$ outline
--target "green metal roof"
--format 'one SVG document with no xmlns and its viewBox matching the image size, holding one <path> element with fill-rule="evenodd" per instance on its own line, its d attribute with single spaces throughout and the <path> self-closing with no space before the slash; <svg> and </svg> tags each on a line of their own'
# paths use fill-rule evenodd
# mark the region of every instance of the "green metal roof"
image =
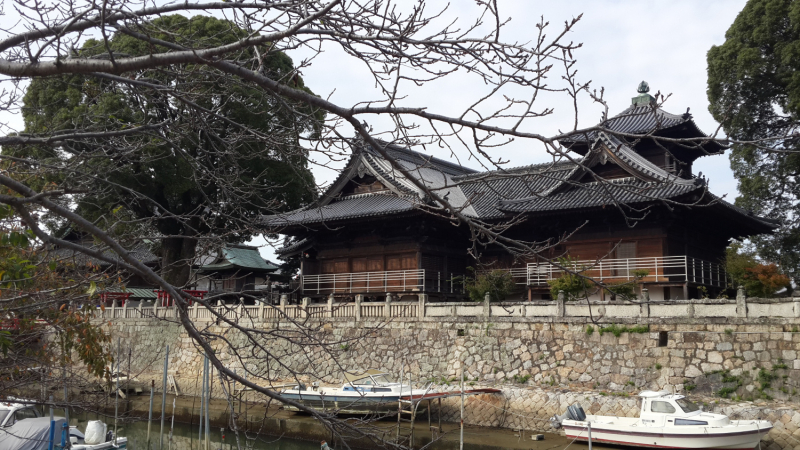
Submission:
<svg viewBox="0 0 800 450">
<path fill-rule="evenodd" d="M 229 245 L 222 248 L 223 259 L 217 263 L 204 265 L 200 267 L 200 271 L 209 271 L 231 269 L 239 269 L 243 268 L 250 269 L 255 269 L 265 271 L 273 271 L 278 269 L 278 267 L 267 262 L 260 254 L 256 247 L 236 245 Z"/>
</svg>

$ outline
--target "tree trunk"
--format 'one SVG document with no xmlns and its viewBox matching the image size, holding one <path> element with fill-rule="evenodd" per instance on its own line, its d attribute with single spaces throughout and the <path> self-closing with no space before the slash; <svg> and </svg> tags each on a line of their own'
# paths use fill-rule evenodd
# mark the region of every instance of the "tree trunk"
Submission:
<svg viewBox="0 0 800 450">
<path fill-rule="evenodd" d="M 185 287 L 190 278 L 191 272 L 191 266 L 195 256 L 197 240 L 196 238 L 182 237 L 170 237 L 162 240 L 162 248 L 163 252 L 162 261 L 162 277 L 168 282 L 174 286 L 181 288 Z"/>
</svg>

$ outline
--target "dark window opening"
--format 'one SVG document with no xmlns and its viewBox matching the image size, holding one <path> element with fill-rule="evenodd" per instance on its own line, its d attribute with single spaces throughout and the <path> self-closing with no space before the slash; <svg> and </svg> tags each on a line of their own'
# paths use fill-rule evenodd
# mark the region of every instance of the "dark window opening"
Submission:
<svg viewBox="0 0 800 450">
<path fill-rule="evenodd" d="M 457 332 L 457 336 L 461 337 L 465 336 L 465 330 L 463 329 L 458 329 Z"/>
<path fill-rule="evenodd" d="M 658 337 L 658 347 L 667 347 L 668 341 L 668 332 L 666 331 L 660 331 Z"/>
</svg>

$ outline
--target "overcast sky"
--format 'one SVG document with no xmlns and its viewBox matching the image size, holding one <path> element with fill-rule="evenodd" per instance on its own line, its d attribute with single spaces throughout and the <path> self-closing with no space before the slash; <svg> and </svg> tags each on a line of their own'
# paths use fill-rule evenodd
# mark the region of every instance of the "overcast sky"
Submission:
<svg viewBox="0 0 800 450">
<path fill-rule="evenodd" d="M 650 84 L 652 93 L 672 94 L 663 108 L 669 112 L 684 113 L 688 107 L 700 129 L 710 135 L 719 127 L 709 113 L 706 92 L 706 55 L 711 46 L 723 44 L 725 33 L 746 2 L 742 0 L 706 1 L 544 1 L 498 1 L 501 16 L 512 20 L 501 36 L 505 41 L 528 42 L 535 38 L 535 24 L 542 16 L 551 23 L 549 35 L 556 34 L 564 22 L 583 13 L 582 19 L 566 39 L 584 44 L 575 54 L 579 81 L 590 81 L 595 89 L 604 88 L 611 116 L 628 107 L 639 83 L 644 80 Z M 306 83 L 318 94 L 344 106 L 376 97 L 373 83 L 361 66 L 350 61 L 334 50 L 330 49 L 302 72 Z M 459 107 L 485 90 L 481 81 L 457 74 L 446 82 L 426 89 L 407 87 L 408 99 L 404 105 L 423 106 L 434 112 L 455 114 Z M 694 166 L 695 173 L 702 172 L 709 179 L 711 191 L 732 201 L 737 194 L 737 187 L 726 156 L 709 156 L 699 159 Z M 552 136 L 560 129 L 567 130 L 572 126 L 572 108 L 564 97 L 553 97 L 541 105 L 556 108 L 551 117 L 529 125 L 526 130 Z M 504 150 L 503 156 L 510 160 L 509 167 L 547 161 L 549 157 L 538 147 L 529 143 L 519 143 Z M 446 15 L 446 19 L 475 17 L 475 1 L 455 0 Z M 580 107 L 580 127 L 597 124 L 602 108 L 585 100 Z M 333 179 L 334 171 L 314 168 L 318 183 Z M 367 120 L 378 132 L 387 129 L 378 117 Z M 274 258 L 273 248 L 266 246 L 262 252 L 268 259 Z M 461 160 L 466 165 L 479 168 L 474 162 Z M 448 157 L 447 153 L 441 152 L 435 156 Z M 303 56 L 292 55 L 298 62 Z"/>
</svg>

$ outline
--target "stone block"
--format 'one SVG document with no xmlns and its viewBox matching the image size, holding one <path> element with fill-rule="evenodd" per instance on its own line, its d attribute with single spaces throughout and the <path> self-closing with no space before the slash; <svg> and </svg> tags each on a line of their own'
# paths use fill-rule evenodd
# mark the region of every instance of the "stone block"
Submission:
<svg viewBox="0 0 800 450">
<path fill-rule="evenodd" d="M 708 353 L 707 357 L 707 361 L 710 363 L 714 363 L 718 364 L 723 362 L 723 358 L 721 353 L 714 351 Z"/>
<path fill-rule="evenodd" d="M 722 351 L 729 351 L 733 349 L 733 345 L 729 342 L 721 342 L 716 345 L 717 350 Z"/>
</svg>

